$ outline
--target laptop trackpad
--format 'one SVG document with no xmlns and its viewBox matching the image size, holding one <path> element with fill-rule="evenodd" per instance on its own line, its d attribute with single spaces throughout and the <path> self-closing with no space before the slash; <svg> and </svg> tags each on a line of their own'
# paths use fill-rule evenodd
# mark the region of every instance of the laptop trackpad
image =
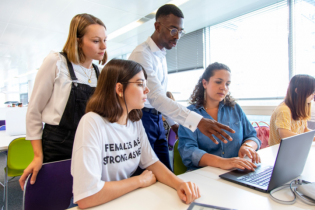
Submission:
<svg viewBox="0 0 315 210">
<path fill-rule="evenodd" d="M 266 167 L 259 165 L 261 164 L 257 165 L 257 168 L 255 168 L 255 171 L 250 170 L 246 169 L 236 169 L 228 173 L 230 174 L 237 177 L 240 177 L 250 173 L 258 173 L 264 169 Z"/>
</svg>

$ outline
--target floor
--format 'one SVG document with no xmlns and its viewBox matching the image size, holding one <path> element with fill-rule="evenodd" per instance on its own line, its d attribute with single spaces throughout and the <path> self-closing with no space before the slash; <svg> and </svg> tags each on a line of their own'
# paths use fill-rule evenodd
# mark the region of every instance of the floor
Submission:
<svg viewBox="0 0 315 210">
<path fill-rule="evenodd" d="M 19 182 L 19 177 L 17 177 L 15 178 L 9 182 L 9 186 L 8 191 L 9 191 L 8 202 L 8 209 L 11 210 L 20 210 L 22 209 L 23 193 L 23 192 L 20 187 Z M 4 182 L 4 174 L 5 174 L 3 169 L 5 168 L 5 155 L 2 151 L 2 153 L 0 153 L 0 180 L 3 184 Z M 1 209 L 4 203 L 3 200 L 3 190 L 4 190 L 2 186 L 0 186 L 0 205 Z"/>
</svg>

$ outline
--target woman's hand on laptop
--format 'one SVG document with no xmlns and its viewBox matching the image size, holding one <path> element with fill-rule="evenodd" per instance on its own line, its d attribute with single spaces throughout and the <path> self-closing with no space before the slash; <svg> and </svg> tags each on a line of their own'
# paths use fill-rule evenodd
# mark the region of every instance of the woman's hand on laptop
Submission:
<svg viewBox="0 0 315 210">
<path fill-rule="evenodd" d="M 236 157 L 232 158 L 222 158 L 220 162 L 220 168 L 223 169 L 227 170 L 237 168 L 242 169 L 246 169 L 254 171 L 257 166 L 255 164 L 248 160 L 239 157 Z"/>
<path fill-rule="evenodd" d="M 244 158 L 245 156 L 245 155 L 250 159 L 251 159 L 253 163 L 261 163 L 261 160 L 259 155 L 254 148 L 253 148 L 249 146 L 247 146 L 243 144 L 240 148 L 239 151 L 238 155 L 240 158 Z"/>
</svg>

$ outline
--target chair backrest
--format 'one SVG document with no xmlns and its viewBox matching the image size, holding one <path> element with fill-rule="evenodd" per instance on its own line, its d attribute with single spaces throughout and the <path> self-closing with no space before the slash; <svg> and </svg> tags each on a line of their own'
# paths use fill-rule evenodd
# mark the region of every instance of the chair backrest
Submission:
<svg viewBox="0 0 315 210">
<path fill-rule="evenodd" d="M 0 126 L 6 125 L 5 124 L 5 120 L 0 120 Z M 1 118 L 0 117 L 0 119 L 1 119 Z"/>
<path fill-rule="evenodd" d="M 257 137 L 261 140 L 261 145 L 260 149 L 262 149 L 268 147 L 269 147 L 268 140 L 269 142 L 269 135 L 270 129 L 268 124 L 262 121 L 258 122 L 257 124 L 257 122 L 253 122 L 252 125 L 253 125 L 257 133 Z M 265 124 L 264 126 L 260 126 L 259 123 L 261 123 Z M 253 124 L 254 124 L 258 125 L 255 127 Z"/>
<path fill-rule="evenodd" d="M 69 207 L 72 196 L 72 191 L 73 179 L 70 172 L 71 168 L 71 159 L 61 161 L 48 163 L 44 164 L 38 174 L 35 184 L 31 185 L 30 182 L 30 174 L 25 184 L 24 190 L 23 201 L 23 210 L 63 210 Z"/>
<path fill-rule="evenodd" d="M 169 150 L 173 150 L 175 142 L 176 142 L 176 133 L 171 129 L 169 129 L 168 138 L 168 140 Z"/>
<path fill-rule="evenodd" d="M 174 173 L 175 175 L 179 175 L 185 173 L 187 170 L 186 166 L 183 163 L 180 155 L 178 149 L 178 144 L 179 140 L 177 141 L 176 142 L 174 146 Z"/>
<path fill-rule="evenodd" d="M 30 141 L 26 140 L 25 141 L 25 137 L 20 137 L 22 138 L 17 138 L 15 139 L 10 143 L 8 148 L 7 165 L 10 169 L 19 170 L 23 170 L 30 164 L 34 157 L 34 154 L 32 146 Z"/>
</svg>

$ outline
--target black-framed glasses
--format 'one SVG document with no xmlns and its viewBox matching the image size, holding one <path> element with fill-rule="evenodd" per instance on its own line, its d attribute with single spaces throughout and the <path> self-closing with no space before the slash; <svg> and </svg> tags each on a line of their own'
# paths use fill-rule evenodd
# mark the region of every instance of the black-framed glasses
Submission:
<svg viewBox="0 0 315 210">
<path fill-rule="evenodd" d="M 186 32 L 184 30 L 180 30 L 180 32 L 178 29 L 174 28 L 170 29 L 166 26 L 160 22 L 159 23 L 169 30 L 170 30 L 170 35 L 173 36 L 177 36 L 175 35 L 179 34 L 179 38 L 180 38 L 185 35 Z"/>
<path fill-rule="evenodd" d="M 142 87 L 144 91 L 147 87 L 147 84 L 145 79 L 144 81 L 134 82 L 125 82 L 120 84 L 123 84 L 134 83 L 138 84 L 138 86 Z"/>
</svg>

